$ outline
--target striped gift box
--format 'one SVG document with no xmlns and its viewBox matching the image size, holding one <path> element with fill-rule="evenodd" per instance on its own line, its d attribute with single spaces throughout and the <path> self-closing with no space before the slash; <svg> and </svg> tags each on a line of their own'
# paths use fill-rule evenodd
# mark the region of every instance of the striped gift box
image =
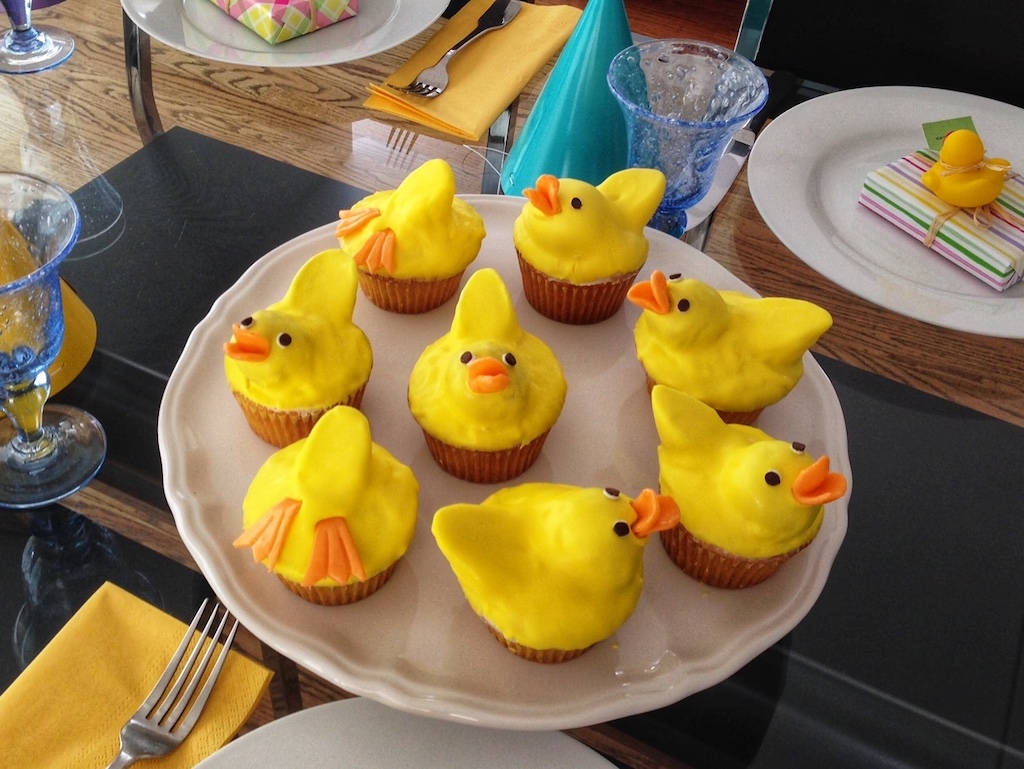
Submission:
<svg viewBox="0 0 1024 769">
<path fill-rule="evenodd" d="M 956 210 L 936 233 L 929 247 L 986 283 L 1001 291 L 1019 281 L 1024 275 L 1024 178 L 1016 174 L 1007 180 L 995 206 L 990 207 L 976 215 L 973 210 L 957 210 L 940 200 L 921 181 L 922 174 L 937 161 L 938 152 L 924 150 L 902 158 L 868 174 L 858 202 L 923 243 L 936 219 Z"/>
<path fill-rule="evenodd" d="M 278 44 L 356 15 L 359 0 L 211 0 L 219 7 L 272 44 Z"/>
</svg>

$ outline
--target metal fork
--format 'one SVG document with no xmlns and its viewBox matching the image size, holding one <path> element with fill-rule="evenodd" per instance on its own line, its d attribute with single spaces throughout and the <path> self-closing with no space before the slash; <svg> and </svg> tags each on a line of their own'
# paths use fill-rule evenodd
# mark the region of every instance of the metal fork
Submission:
<svg viewBox="0 0 1024 769">
<path fill-rule="evenodd" d="M 175 750 L 191 732 L 199 717 L 219 676 L 238 627 L 238 619 L 234 621 L 217 657 L 213 656 L 228 618 L 226 610 L 214 632 L 210 633 L 221 605 L 215 604 L 203 631 L 196 633 L 209 599 L 203 602 L 174 655 L 154 688 L 145 701 L 122 728 L 120 735 L 121 744 L 120 753 L 106 769 L 124 769 L 140 759 L 163 756 Z M 210 672 L 197 696 L 196 690 L 209 668 Z M 182 665 L 182 659 L 194 640 L 189 658 Z"/>
<path fill-rule="evenodd" d="M 483 13 L 476 28 L 467 36 L 453 47 L 434 65 L 425 69 L 407 86 L 395 88 L 398 90 L 427 98 L 433 98 L 439 95 L 447 88 L 449 80 L 447 68 L 451 60 L 463 49 L 482 35 L 505 26 L 518 14 L 521 7 L 520 0 L 497 0 L 494 4 Z"/>
</svg>

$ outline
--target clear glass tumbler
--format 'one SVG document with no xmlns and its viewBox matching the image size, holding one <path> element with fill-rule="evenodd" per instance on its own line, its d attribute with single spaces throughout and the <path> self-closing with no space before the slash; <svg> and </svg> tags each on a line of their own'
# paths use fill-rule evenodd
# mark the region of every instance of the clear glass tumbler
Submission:
<svg viewBox="0 0 1024 769">
<path fill-rule="evenodd" d="M 608 82 L 626 117 L 630 167 L 660 168 L 667 177 L 666 194 L 650 225 L 679 237 L 686 230 L 686 211 L 701 199 L 711 186 L 720 158 L 737 130 L 759 112 L 767 102 L 768 86 L 766 78 L 756 65 L 733 51 L 714 44 L 700 41 L 667 39 L 649 41 L 626 48 L 613 59 L 609 67 Z"/>
</svg>

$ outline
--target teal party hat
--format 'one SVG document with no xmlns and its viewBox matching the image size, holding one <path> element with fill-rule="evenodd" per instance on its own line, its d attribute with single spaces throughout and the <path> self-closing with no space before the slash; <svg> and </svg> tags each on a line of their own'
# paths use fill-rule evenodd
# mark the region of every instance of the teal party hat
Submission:
<svg viewBox="0 0 1024 769">
<path fill-rule="evenodd" d="M 613 173 L 628 167 L 628 146 L 624 116 L 607 83 L 607 71 L 613 56 L 633 43 L 623 0 L 588 0 L 587 5 L 502 168 L 501 185 L 506 195 L 521 195 L 523 190 L 533 186 L 542 173 L 578 179 L 597 185 Z"/>
</svg>

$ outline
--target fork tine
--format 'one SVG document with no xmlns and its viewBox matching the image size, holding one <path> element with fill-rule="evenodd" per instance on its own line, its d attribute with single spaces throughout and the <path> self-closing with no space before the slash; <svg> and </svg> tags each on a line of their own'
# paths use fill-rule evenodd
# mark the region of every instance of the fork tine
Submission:
<svg viewBox="0 0 1024 769">
<path fill-rule="evenodd" d="M 139 710 L 149 712 L 159 703 L 169 684 L 179 664 L 200 621 L 209 599 L 204 599 L 189 628 L 172 658 L 169 662 L 162 675 Z"/>
<path fill-rule="evenodd" d="M 166 728 L 173 731 L 184 710 L 188 705 L 208 666 L 228 617 L 226 611 L 215 633 L 211 635 L 210 631 L 220 607 L 216 604 L 201 635 L 197 638 L 191 654 L 174 685 L 154 719 L 158 722 L 165 723 Z M 196 663 L 207 639 L 211 640 L 198 665 Z M 183 686 L 188 681 L 188 685 L 183 694 L 179 695 Z M 167 711 L 172 705 L 174 706 L 168 715 Z"/>
<path fill-rule="evenodd" d="M 190 733 L 201 714 L 212 691 L 218 679 L 231 647 L 240 621 L 236 618 L 222 646 L 221 650 L 203 688 L 200 692 L 188 714 L 181 724 L 180 731 L 185 734 Z M 227 619 L 226 612 L 218 631 L 218 637 Z M 210 648 L 211 654 L 216 644 L 216 637 L 211 641 Z M 195 677 L 197 682 L 201 677 L 201 673 Z"/>
</svg>

